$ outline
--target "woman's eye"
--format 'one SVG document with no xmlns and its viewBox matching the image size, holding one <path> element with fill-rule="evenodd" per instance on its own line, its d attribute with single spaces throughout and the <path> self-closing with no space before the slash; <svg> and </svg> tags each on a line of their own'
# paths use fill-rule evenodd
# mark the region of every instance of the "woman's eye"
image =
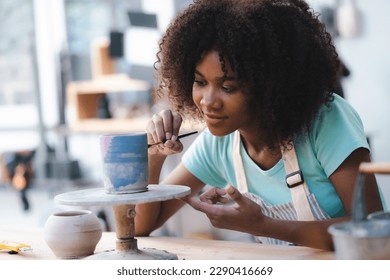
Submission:
<svg viewBox="0 0 390 280">
<path fill-rule="evenodd" d="M 206 83 L 202 80 L 195 79 L 194 82 L 196 84 L 200 86 L 204 86 Z"/>
<path fill-rule="evenodd" d="M 232 90 L 232 88 L 228 87 L 222 87 L 223 91 L 227 93 L 230 93 Z"/>
<path fill-rule="evenodd" d="M 228 86 L 222 86 L 222 90 L 226 93 L 231 93 L 235 92 L 237 88 L 236 87 Z"/>
</svg>

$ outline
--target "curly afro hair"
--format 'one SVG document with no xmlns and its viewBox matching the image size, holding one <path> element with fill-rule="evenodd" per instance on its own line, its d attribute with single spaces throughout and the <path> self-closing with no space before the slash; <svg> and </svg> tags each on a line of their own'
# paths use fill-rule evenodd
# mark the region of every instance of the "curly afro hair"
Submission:
<svg viewBox="0 0 390 280">
<path fill-rule="evenodd" d="M 332 91 L 336 80 L 339 63 L 338 57 L 330 35 L 326 32 L 324 24 L 319 21 L 318 16 L 303 0 L 196 0 L 172 21 L 160 42 L 155 66 L 159 79 L 158 96 L 166 94 L 172 103 L 175 110 L 184 115 L 189 115 L 199 120 L 201 115 L 192 99 L 192 88 L 194 80 L 194 70 L 203 53 L 211 49 L 217 50 L 220 56 L 222 68 L 226 60 L 230 64 L 236 77 L 253 108 L 254 118 L 258 122 L 259 131 L 266 134 L 267 145 L 271 146 L 303 132 L 308 132 L 322 104 L 328 104 L 332 99 Z"/>
</svg>

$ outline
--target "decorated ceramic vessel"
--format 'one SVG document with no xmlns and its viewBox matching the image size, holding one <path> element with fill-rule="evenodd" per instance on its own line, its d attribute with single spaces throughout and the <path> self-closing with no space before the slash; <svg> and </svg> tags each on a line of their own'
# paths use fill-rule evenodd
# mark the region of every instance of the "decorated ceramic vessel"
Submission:
<svg viewBox="0 0 390 280">
<path fill-rule="evenodd" d="M 100 143 L 103 165 L 103 182 L 107 193 L 130 193 L 146 191 L 148 183 L 148 158 L 147 133 L 141 133 L 121 134 L 100 135 Z"/>
</svg>

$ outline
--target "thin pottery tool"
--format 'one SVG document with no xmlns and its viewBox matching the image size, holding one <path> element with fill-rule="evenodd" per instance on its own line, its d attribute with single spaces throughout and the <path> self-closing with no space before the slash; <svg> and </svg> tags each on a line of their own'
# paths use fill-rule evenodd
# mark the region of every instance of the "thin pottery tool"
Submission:
<svg viewBox="0 0 390 280">
<path fill-rule="evenodd" d="M 178 136 L 178 140 L 179 139 L 195 134 L 199 132 L 197 131 L 193 131 L 195 132 L 191 132 L 183 134 Z M 165 140 L 161 141 L 151 144 L 148 144 L 148 148 L 154 145 L 155 145 L 159 144 L 164 143 L 168 140 L 164 139 Z"/>
</svg>

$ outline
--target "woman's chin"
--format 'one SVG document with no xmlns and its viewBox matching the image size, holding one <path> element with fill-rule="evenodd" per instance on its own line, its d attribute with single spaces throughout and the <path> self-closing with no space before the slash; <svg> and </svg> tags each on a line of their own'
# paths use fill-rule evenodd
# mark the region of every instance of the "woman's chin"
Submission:
<svg viewBox="0 0 390 280">
<path fill-rule="evenodd" d="M 225 136 L 233 132 L 234 131 L 229 130 L 225 128 L 216 128 L 212 126 L 208 126 L 210 125 L 207 126 L 210 132 L 213 136 L 216 136 L 220 137 Z"/>
</svg>

